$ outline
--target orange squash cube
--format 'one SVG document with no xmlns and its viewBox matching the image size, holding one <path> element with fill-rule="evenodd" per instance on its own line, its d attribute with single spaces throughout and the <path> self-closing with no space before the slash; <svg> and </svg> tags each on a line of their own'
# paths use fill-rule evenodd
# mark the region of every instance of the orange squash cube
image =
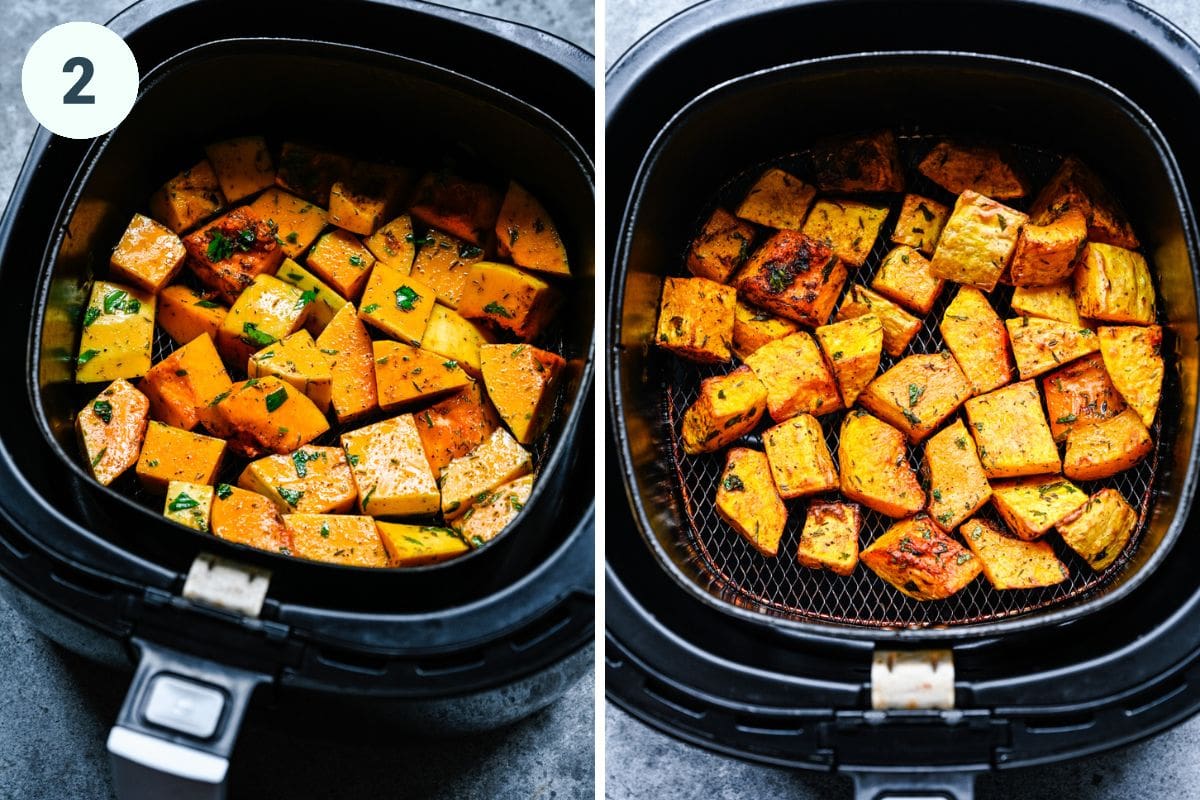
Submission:
<svg viewBox="0 0 1200 800">
<path fill-rule="evenodd" d="M 152 418 L 189 432 L 210 416 L 209 404 L 214 398 L 230 389 L 232 382 L 208 334 L 201 334 L 150 369 L 139 385 L 149 400 Z"/>
<path fill-rule="evenodd" d="M 324 415 L 303 393 L 275 376 L 252 378 L 233 385 L 227 395 L 216 398 L 213 433 L 227 437 L 232 448 L 237 452 L 248 457 L 256 457 L 264 452 L 289 453 L 327 431 L 330 427 Z"/>
<path fill-rule="evenodd" d="M 480 347 L 480 354 L 484 384 L 489 398 L 507 427 L 520 444 L 529 444 L 537 440 L 545 431 L 550 421 L 557 396 L 558 385 L 566 363 L 558 354 L 525 345 L 487 345 Z"/>
<path fill-rule="evenodd" d="M 179 481 L 196 484 L 210 484 L 215 481 L 223 460 L 227 444 L 220 439 L 179 429 L 153 420 L 148 426 L 136 469 L 139 480 L 146 489 L 153 493 L 165 493 L 170 482 Z"/>
<path fill-rule="evenodd" d="M 363 291 L 375 263 L 375 256 L 352 234 L 339 228 L 321 236 L 306 257 L 306 265 L 347 300 L 356 300 Z"/>
<path fill-rule="evenodd" d="M 270 226 L 274 225 L 283 251 L 288 258 L 296 258 L 308 249 L 328 223 L 327 212 L 318 205 L 277 188 L 271 188 L 264 192 L 249 205 L 252 212 Z"/>
<path fill-rule="evenodd" d="M 329 360 L 331 379 L 331 402 L 340 424 L 356 420 L 378 408 L 378 399 L 374 373 L 374 359 L 372 341 L 353 304 L 348 303 L 336 313 L 316 341 L 317 347 Z"/>
<path fill-rule="evenodd" d="M 439 503 L 438 484 L 429 468 L 413 416 L 404 414 L 342 434 L 341 441 L 350 465 L 358 495 L 360 513 L 376 516 L 418 516 L 436 513 Z"/>
<path fill-rule="evenodd" d="M 137 462 L 147 426 L 149 411 L 149 400 L 128 381 L 117 379 L 76 415 L 75 426 L 80 448 L 86 464 L 94 479 L 103 485 L 109 485 Z"/>
<path fill-rule="evenodd" d="M 215 341 L 222 323 L 228 311 L 227 307 L 216 301 L 212 293 L 204 293 L 183 285 L 172 285 L 163 289 L 158 298 L 157 322 L 177 344 L 183 345 L 205 334 Z"/>
<path fill-rule="evenodd" d="M 303 558 L 348 566 L 381 568 L 389 566 L 389 559 L 375 522 L 371 517 L 334 514 L 291 513 L 281 517 L 292 538 L 292 551 L 296 555 Z"/>
<path fill-rule="evenodd" d="M 468 385 L 473 381 L 454 361 L 449 361 L 438 355 L 403 343 L 388 341 L 374 341 L 373 346 L 375 365 L 374 371 L 380 407 L 387 412 L 420 402 L 439 399 Z"/>
<path fill-rule="evenodd" d="M 259 378 L 271 375 L 281 378 L 303 393 L 324 413 L 330 408 L 332 388 L 332 374 L 329 357 L 320 352 L 308 331 L 302 329 L 266 347 L 251 356 L 247 366 L 247 375 L 251 378 Z"/>
<path fill-rule="evenodd" d="M 227 364 L 240 371 L 255 352 L 288 336 L 302 327 L 309 311 L 310 297 L 306 297 L 302 290 L 271 275 L 260 275 L 238 297 L 223 321 L 216 342 L 219 351 Z"/>
<path fill-rule="evenodd" d="M 249 463 L 238 478 L 238 486 L 270 498 L 282 514 L 297 513 L 325 514 L 344 513 L 350 510 L 357 498 L 353 477 L 344 451 L 339 447 L 323 447 L 307 445 L 289 454 L 271 455 Z"/>
<path fill-rule="evenodd" d="M 173 279 L 183 265 L 187 252 L 181 240 L 174 232 L 146 216 L 135 214 L 110 257 L 110 269 L 113 277 L 120 281 L 127 281 L 148 292 L 157 293 Z"/>
<path fill-rule="evenodd" d="M 206 159 L 171 179 L 152 195 L 149 201 L 150 215 L 176 233 L 180 233 L 192 227 L 204 219 L 216 213 L 225 206 L 225 199 L 222 194 L 217 177 L 210 162 Z"/>
<path fill-rule="evenodd" d="M 364 290 L 359 313 L 361 319 L 391 337 L 415 345 L 420 345 L 436 300 L 435 292 L 429 287 L 417 280 L 389 267 L 379 265 L 373 271 Z"/>
<path fill-rule="evenodd" d="M 486 398 L 479 383 L 473 382 L 466 388 L 420 412 L 414 414 L 417 427 L 433 475 L 440 475 L 443 468 L 454 459 L 465 455 L 486 440 L 500 425 L 496 412 Z"/>
<path fill-rule="evenodd" d="M 292 555 L 292 536 L 271 501 L 262 495 L 224 484 L 218 484 L 215 489 L 211 512 L 211 530 L 217 536 L 232 542 L 262 550 Z"/>
<path fill-rule="evenodd" d="M 509 258 L 518 266 L 535 271 L 561 275 L 570 275 L 566 248 L 555 224 L 545 209 L 535 197 L 514 181 L 510 181 L 495 224 L 495 235 L 501 256 Z"/>
<path fill-rule="evenodd" d="M 488 185 L 439 171 L 427 173 L 416 186 L 410 212 L 413 217 L 429 226 L 442 230 L 476 245 L 482 245 L 496 226 L 502 200 L 500 193 Z M 506 230 L 500 235 L 510 249 L 519 240 L 520 231 L 510 232 Z"/>
<path fill-rule="evenodd" d="M 188 253 L 188 266 L 204 284 L 216 291 L 226 302 L 231 303 L 261 275 L 275 273 L 283 260 L 284 254 L 275 228 L 247 207 L 238 207 L 185 237 L 183 241 Z"/>
<path fill-rule="evenodd" d="M 234 203 L 274 184 L 275 169 L 264 138 L 260 136 L 246 136 L 226 140 L 208 145 L 204 150 L 216 174 L 223 195 L 229 203 Z"/>
</svg>

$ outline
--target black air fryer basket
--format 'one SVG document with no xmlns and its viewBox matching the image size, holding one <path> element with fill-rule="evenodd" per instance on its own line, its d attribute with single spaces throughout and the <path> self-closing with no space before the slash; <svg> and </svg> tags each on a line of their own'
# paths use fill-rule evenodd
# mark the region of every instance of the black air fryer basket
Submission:
<svg viewBox="0 0 1200 800">
<path fill-rule="evenodd" d="M 224 796 L 225 773 L 243 713 L 252 696 L 281 708 L 305 707 L 314 721 L 336 714 L 354 722 L 453 733 L 497 727 L 548 705 L 588 669 L 593 620 L 593 506 L 592 455 L 593 244 L 592 57 L 569 44 L 520 25 L 406 0 L 346 2 L 331 16 L 328 5 L 269 0 L 248 17 L 231 1 L 145 0 L 110 21 L 136 53 L 143 79 L 138 103 L 116 132 L 91 142 L 68 141 L 38 131 L 0 227 L 0 286 L 12 307 L 4 319 L 10 374 L 28 374 L 28 389 L 0 424 L 0 584 L 10 602 L 51 638 L 96 659 L 138 667 L 109 746 L 120 796 Z M 98 486 L 79 468 L 70 431 L 78 393 L 70 384 L 80 301 L 133 210 L 209 140 L 260 132 L 274 143 L 299 135 L 330 146 L 397 160 L 412 152 L 458 155 L 520 180 L 544 200 L 561 228 L 573 265 L 560 341 L 570 371 L 550 437 L 537 454 L 538 480 L 523 514 L 502 537 L 459 560 L 404 571 L 346 568 L 263 553 L 175 526 L 129 495 Z M 269 571 L 269 587 L 260 611 L 230 611 L 237 599 L 185 580 L 208 574 L 208 562 Z M 212 731 L 175 723 L 146 705 L 156 697 L 179 697 L 217 709 Z M 271 97 L 271 103 L 237 105 L 237 114 L 197 114 L 197 99 L 213 95 L 218 86 L 241 98 Z M 236 37 L 211 42 L 212 19 L 239 19 Z M 346 126 L 362 109 L 372 109 L 373 125 Z"/>
</svg>

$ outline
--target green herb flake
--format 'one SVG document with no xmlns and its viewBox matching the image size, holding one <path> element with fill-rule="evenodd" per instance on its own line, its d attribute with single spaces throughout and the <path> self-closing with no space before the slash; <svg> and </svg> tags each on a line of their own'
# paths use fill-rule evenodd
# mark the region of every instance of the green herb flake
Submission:
<svg viewBox="0 0 1200 800">
<path fill-rule="evenodd" d="M 276 489 L 281 498 L 291 507 L 296 508 L 305 491 L 292 489 L 287 487 L 277 486 Z"/>
<path fill-rule="evenodd" d="M 510 495 L 508 499 L 513 510 L 519 512 L 524 508 L 524 504 L 520 501 L 514 495 Z"/>
<path fill-rule="evenodd" d="M 127 292 L 122 289 L 117 291 L 109 292 L 103 299 L 103 308 L 105 314 L 112 314 L 124 310 L 129 297 Z"/>
<path fill-rule="evenodd" d="M 218 498 L 222 500 L 228 499 L 232 493 L 232 487 L 228 484 L 222 483 L 215 486 L 215 493 Z"/>
<path fill-rule="evenodd" d="M 471 259 L 479 257 L 483 252 L 482 248 L 465 242 L 459 245 L 458 250 L 458 256 L 462 259 Z"/>
<path fill-rule="evenodd" d="M 287 401 L 288 397 L 286 389 L 282 387 L 267 395 L 265 399 L 265 403 L 268 413 L 276 411 L 279 408 Z"/>
<path fill-rule="evenodd" d="M 1056 421 L 1057 424 L 1071 424 L 1077 421 L 1077 416 L 1073 413 L 1069 413 L 1059 417 Z"/>
<path fill-rule="evenodd" d="M 92 460 L 91 465 L 93 468 L 97 466 L 104 457 L 107 451 L 107 447 L 102 448 Z"/>
<path fill-rule="evenodd" d="M 329 526 L 327 522 L 323 522 L 319 532 L 322 538 L 329 538 L 330 534 L 330 530 Z"/>
<path fill-rule="evenodd" d="M 357 466 L 360 460 L 358 455 L 348 453 L 347 456 L 348 463 L 352 466 Z"/>
<path fill-rule="evenodd" d="M 286 241 L 291 244 L 295 244 L 298 243 L 298 232 L 292 230 L 286 237 Z"/>
<path fill-rule="evenodd" d="M 443 367 L 448 370 L 455 370 L 458 366 L 458 362 L 454 360 L 449 360 L 442 363 Z"/>
<path fill-rule="evenodd" d="M 209 241 L 206 251 L 206 255 L 209 261 L 213 263 L 225 260 L 232 255 L 234 247 L 234 242 L 219 231 L 211 231 L 208 233 Z"/>
<path fill-rule="evenodd" d="M 368 305 L 363 308 L 363 312 L 367 314 L 372 314 L 380 308 L 379 304 L 372 303 Z"/>
<path fill-rule="evenodd" d="M 510 319 L 513 319 L 513 314 L 503 306 L 497 302 L 494 301 L 487 304 L 483 309 L 485 313 L 491 314 Z"/>
<path fill-rule="evenodd" d="M 85 313 L 82 324 L 84 328 L 90 326 L 101 313 L 101 310 L 97 307 L 89 307 Z"/>
<path fill-rule="evenodd" d="M 420 297 L 417 292 L 407 285 L 402 285 L 395 291 L 396 303 L 397 307 L 405 311 L 412 311 Z"/>
<path fill-rule="evenodd" d="M 110 402 L 105 400 L 97 400 L 92 404 L 93 413 L 107 425 L 111 422 L 113 414 L 113 408 Z"/>
<path fill-rule="evenodd" d="M 348 257 L 348 262 L 353 266 L 357 268 L 362 268 L 365 264 L 365 260 L 359 255 L 355 254 Z"/>
<path fill-rule="evenodd" d="M 259 330 L 256 324 L 252 322 L 247 322 L 243 324 L 243 334 L 241 338 L 245 343 L 258 346 L 266 346 L 274 343 L 278 340 L 269 334 Z"/>
<path fill-rule="evenodd" d="M 727 475 L 722 484 L 723 488 L 727 491 L 744 491 L 745 487 L 740 477 L 734 474 Z"/>
<path fill-rule="evenodd" d="M 925 391 L 925 387 L 920 387 L 914 384 L 910 384 L 908 387 L 908 393 L 909 407 L 915 407 L 915 406 Z"/>
<path fill-rule="evenodd" d="M 210 309 L 219 308 L 220 304 L 212 300 L 206 299 L 202 299 L 204 300 L 197 301 L 194 305 L 201 308 Z"/>
<path fill-rule="evenodd" d="M 173 513 L 187 510 L 198 507 L 201 503 L 184 492 L 182 492 L 172 500 L 168 506 L 168 510 Z"/>
<path fill-rule="evenodd" d="M 78 355 L 76 362 L 77 366 L 81 367 L 100 354 L 100 351 L 95 349 L 88 349 Z"/>
<path fill-rule="evenodd" d="M 302 292 L 295 306 L 295 310 L 299 311 L 309 304 L 316 300 L 316 290 L 306 290 Z"/>
</svg>

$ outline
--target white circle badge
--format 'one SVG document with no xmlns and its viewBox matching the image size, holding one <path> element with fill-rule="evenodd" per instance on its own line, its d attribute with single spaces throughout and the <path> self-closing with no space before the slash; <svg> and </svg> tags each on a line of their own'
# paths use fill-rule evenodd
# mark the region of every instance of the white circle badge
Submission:
<svg viewBox="0 0 1200 800">
<path fill-rule="evenodd" d="M 132 51 L 120 36 L 103 26 L 89 22 L 70 22 L 52 28 L 37 39 L 26 55 L 22 69 L 22 90 L 27 107 L 39 123 L 57 135 L 73 139 L 85 139 L 100 136 L 114 129 L 130 111 L 136 98 L 139 84 L 138 68 Z"/>
</svg>

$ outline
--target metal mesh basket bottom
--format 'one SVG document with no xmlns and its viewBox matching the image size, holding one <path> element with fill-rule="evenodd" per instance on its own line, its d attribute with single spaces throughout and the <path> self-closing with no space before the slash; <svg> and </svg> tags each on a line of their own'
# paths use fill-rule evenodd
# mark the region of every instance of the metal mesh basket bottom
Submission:
<svg viewBox="0 0 1200 800">
<path fill-rule="evenodd" d="M 1053 532 L 1046 537 L 1070 572 L 1069 578 L 1056 586 L 1032 590 L 995 591 L 982 575 L 948 600 L 919 602 L 906 597 L 860 564 L 849 577 L 803 567 L 794 558 L 808 505 L 804 499 L 787 501 L 788 519 L 778 558 L 765 558 L 717 515 L 714 500 L 726 452 L 690 457 L 683 453 L 680 435 L 683 412 L 696 400 L 701 379 L 728 372 L 728 366 L 701 366 L 659 352 L 664 421 L 671 435 L 667 453 L 678 481 L 678 495 L 687 523 L 680 526 L 682 543 L 710 580 L 707 590 L 732 604 L 791 619 L 824 621 L 871 627 L 920 627 L 956 625 L 996 620 L 1062 603 L 1099 589 L 1125 569 L 1129 556 L 1137 547 L 1152 507 L 1154 478 L 1160 454 L 1158 422 L 1152 432 L 1156 444 L 1151 455 L 1134 468 L 1105 481 L 1079 483 L 1088 494 L 1108 485 L 1120 491 L 1138 512 L 1138 526 L 1120 557 L 1104 571 L 1096 573 Z M 953 198 L 914 169 L 918 159 L 942 136 L 900 136 L 901 155 L 908 167 L 908 190 L 952 204 Z M 1061 159 L 1058 154 L 1018 145 L 1010 153 L 1036 189 L 1046 182 Z M 947 286 L 906 353 L 934 353 L 946 349 L 937 326 L 955 291 Z M 867 261 L 846 282 L 868 285 L 888 249 L 900 197 L 885 198 L 893 210 Z M 887 517 L 864 507 L 860 543 L 864 548 L 894 523 Z M 765 163 L 730 182 L 715 200 L 724 203 L 737 202 Z M 836 457 L 842 412 L 819 416 L 829 450 Z M 1000 286 L 989 297 L 1001 318 L 1011 315 L 1011 287 Z M 805 176 L 806 151 L 769 162 Z M 760 433 L 773 423 L 766 417 L 758 429 L 735 444 L 762 449 Z M 923 446 L 909 447 L 910 464 L 920 464 Z M 1000 521 L 990 503 L 977 516 Z M 882 355 L 881 373 L 900 360 Z M 1012 203 L 1023 210 L 1028 203 Z"/>
</svg>

